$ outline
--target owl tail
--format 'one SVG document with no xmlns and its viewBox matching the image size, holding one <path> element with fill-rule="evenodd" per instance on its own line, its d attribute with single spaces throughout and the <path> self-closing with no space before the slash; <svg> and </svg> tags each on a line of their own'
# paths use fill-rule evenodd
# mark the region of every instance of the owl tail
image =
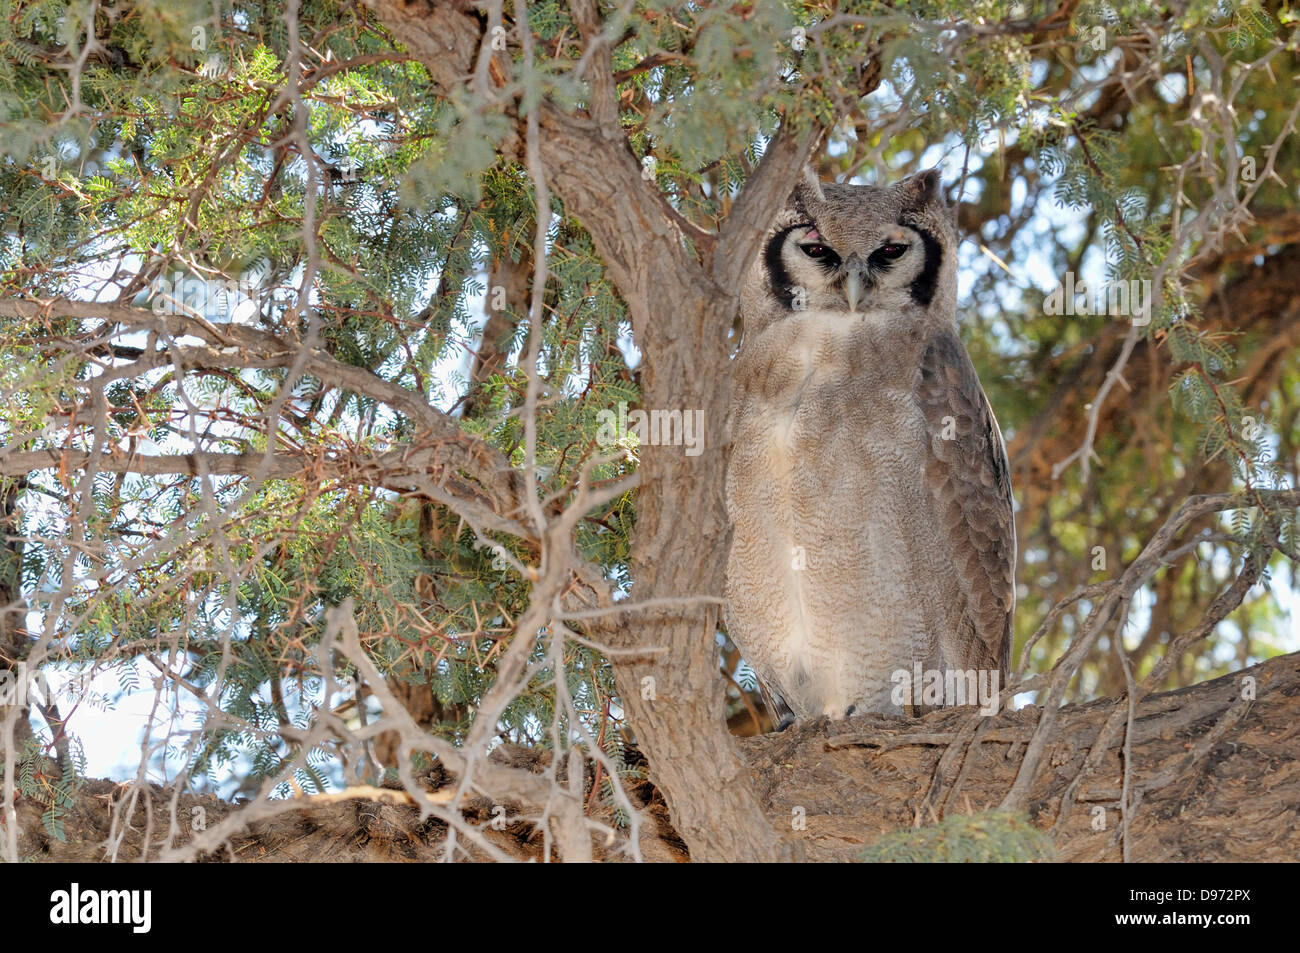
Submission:
<svg viewBox="0 0 1300 953">
<path fill-rule="evenodd" d="M 758 686 L 771 720 L 774 730 L 783 731 L 795 722 L 796 716 L 792 709 L 775 689 L 761 677 L 758 677 Z"/>
</svg>

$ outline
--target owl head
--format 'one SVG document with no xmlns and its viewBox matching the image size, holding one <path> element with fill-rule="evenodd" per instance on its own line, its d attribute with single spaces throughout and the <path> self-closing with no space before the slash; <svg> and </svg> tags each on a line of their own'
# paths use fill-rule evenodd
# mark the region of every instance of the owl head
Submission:
<svg viewBox="0 0 1300 953">
<path fill-rule="evenodd" d="M 956 233 L 942 195 L 939 173 L 933 169 L 885 187 L 821 183 L 809 172 L 767 234 L 744 297 L 747 332 L 802 310 L 842 315 L 846 318 L 901 313 L 955 317 Z"/>
</svg>

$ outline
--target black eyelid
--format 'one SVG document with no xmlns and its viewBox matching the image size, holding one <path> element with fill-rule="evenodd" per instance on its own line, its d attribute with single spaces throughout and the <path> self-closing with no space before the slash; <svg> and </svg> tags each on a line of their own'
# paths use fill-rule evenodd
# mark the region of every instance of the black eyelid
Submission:
<svg viewBox="0 0 1300 953">
<path fill-rule="evenodd" d="M 900 257 L 911 247 L 910 243 L 900 242 L 891 242 L 883 245 L 871 254 L 870 258 L 879 260 L 892 261 Z"/>
</svg>

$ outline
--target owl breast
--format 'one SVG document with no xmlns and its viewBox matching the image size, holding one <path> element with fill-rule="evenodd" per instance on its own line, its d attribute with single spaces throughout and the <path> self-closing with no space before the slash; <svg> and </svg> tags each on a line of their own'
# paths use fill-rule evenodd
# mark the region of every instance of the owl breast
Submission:
<svg viewBox="0 0 1300 953">
<path fill-rule="evenodd" d="M 913 397 L 916 357 L 908 352 L 912 338 L 894 315 L 801 312 L 763 332 L 738 358 L 733 456 L 728 472 L 728 508 L 735 527 L 727 580 L 731 633 L 764 682 L 781 685 L 796 716 L 843 716 L 848 709 L 892 711 L 890 674 L 935 657 L 934 637 L 944 612 L 923 582 L 933 571 L 920 558 L 935 533 L 922 465 L 928 451 L 926 423 Z"/>
</svg>

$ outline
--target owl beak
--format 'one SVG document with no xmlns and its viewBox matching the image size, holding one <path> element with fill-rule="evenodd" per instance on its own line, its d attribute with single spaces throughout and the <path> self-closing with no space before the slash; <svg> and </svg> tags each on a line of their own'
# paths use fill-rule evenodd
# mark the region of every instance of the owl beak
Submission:
<svg viewBox="0 0 1300 953">
<path fill-rule="evenodd" d="M 844 287 L 850 313 L 856 313 L 858 303 L 867 285 L 867 265 L 855 255 L 850 255 L 846 261 L 847 273 Z"/>
</svg>

